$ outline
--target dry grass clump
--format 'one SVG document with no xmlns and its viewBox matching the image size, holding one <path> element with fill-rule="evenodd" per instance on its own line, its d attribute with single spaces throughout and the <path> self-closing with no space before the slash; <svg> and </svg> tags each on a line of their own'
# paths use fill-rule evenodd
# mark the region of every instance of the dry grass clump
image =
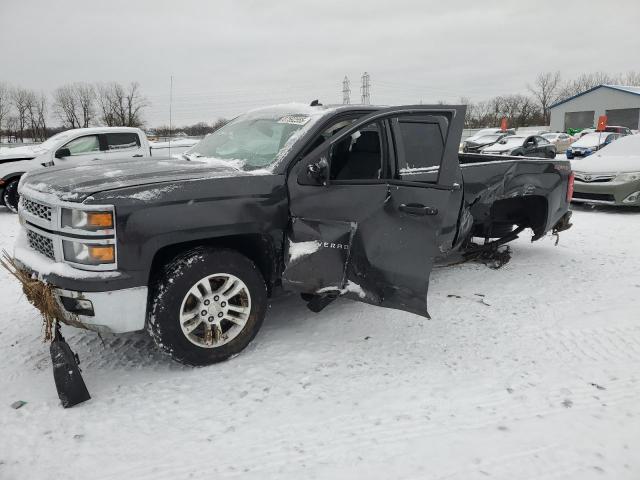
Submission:
<svg viewBox="0 0 640 480">
<path fill-rule="evenodd" d="M 49 341 L 53 339 L 54 333 L 54 322 L 59 321 L 67 323 L 74 323 L 67 320 L 54 293 L 54 288 L 50 285 L 33 277 L 27 272 L 19 268 L 14 259 L 4 250 L 0 259 L 0 265 L 3 267 L 22 284 L 23 291 L 28 301 L 40 311 L 43 318 L 44 341 Z"/>
</svg>

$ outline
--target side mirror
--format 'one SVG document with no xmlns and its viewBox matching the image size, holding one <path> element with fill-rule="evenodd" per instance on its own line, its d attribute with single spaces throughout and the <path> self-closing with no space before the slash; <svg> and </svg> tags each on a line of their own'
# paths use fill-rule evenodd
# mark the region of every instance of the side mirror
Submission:
<svg viewBox="0 0 640 480">
<path fill-rule="evenodd" d="M 61 148 L 55 152 L 55 158 L 60 159 L 66 157 L 71 156 L 71 153 L 69 149 L 67 148 Z"/>
<path fill-rule="evenodd" d="M 307 170 L 307 175 L 314 183 L 322 185 L 326 185 L 328 178 L 329 164 L 326 157 L 322 156 L 319 160 L 315 162 L 308 165 Z"/>
</svg>

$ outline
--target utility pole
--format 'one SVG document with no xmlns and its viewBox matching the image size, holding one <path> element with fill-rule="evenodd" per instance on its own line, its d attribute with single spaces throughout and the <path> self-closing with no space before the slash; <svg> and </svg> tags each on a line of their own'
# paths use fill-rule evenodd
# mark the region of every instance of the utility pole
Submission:
<svg viewBox="0 0 640 480">
<path fill-rule="evenodd" d="M 370 104 L 370 77 L 368 73 L 364 71 L 361 78 L 362 83 L 361 88 L 361 104 L 367 105 Z"/>
<path fill-rule="evenodd" d="M 169 147 L 168 151 L 169 151 L 168 155 L 171 156 L 171 146 L 172 124 L 172 112 L 173 90 L 173 77 L 171 74 L 170 79 L 169 104 L 169 132 L 168 147 Z"/>
<path fill-rule="evenodd" d="M 343 104 L 347 105 L 350 104 L 350 95 L 351 91 L 350 86 L 350 82 L 346 74 L 343 80 L 343 91 L 342 89 L 343 97 Z"/>
</svg>

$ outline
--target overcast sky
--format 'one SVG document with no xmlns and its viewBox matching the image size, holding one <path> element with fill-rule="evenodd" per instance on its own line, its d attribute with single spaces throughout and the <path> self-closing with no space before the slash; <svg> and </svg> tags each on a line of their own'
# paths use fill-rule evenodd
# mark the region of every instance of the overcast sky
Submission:
<svg viewBox="0 0 640 480">
<path fill-rule="evenodd" d="M 249 0 L 209 1 L 113 0 L 94 2 L 83 0 L 0 0 L 0 81 L 50 92 L 63 83 L 78 81 L 138 81 L 151 104 L 144 115 L 149 125 L 167 124 L 170 75 L 174 75 L 174 125 L 231 116 L 261 105 L 318 98 L 325 103 L 342 103 L 342 77 L 351 79 L 352 103 L 360 102 L 360 76 L 365 70 L 371 74 L 371 103 L 388 104 L 446 101 L 455 102 L 463 95 L 477 101 L 499 94 L 523 92 L 539 71 L 560 70 L 565 78 L 586 71 L 622 72 L 640 69 L 640 0 L 597 1 L 437 1 L 415 0 L 357 1 Z"/>
</svg>

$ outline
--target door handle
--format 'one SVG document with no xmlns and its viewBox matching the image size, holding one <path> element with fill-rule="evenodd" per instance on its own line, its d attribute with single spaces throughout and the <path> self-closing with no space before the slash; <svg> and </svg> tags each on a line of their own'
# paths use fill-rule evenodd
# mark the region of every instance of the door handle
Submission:
<svg viewBox="0 0 640 480">
<path fill-rule="evenodd" d="M 420 216 L 431 215 L 438 215 L 438 209 L 433 207 L 429 207 L 421 204 L 416 204 L 412 203 L 410 204 L 402 204 L 399 206 L 399 210 L 404 212 L 410 215 Z"/>
<path fill-rule="evenodd" d="M 139 158 L 144 156 L 141 154 L 136 154 L 132 156 L 135 158 Z"/>
</svg>

